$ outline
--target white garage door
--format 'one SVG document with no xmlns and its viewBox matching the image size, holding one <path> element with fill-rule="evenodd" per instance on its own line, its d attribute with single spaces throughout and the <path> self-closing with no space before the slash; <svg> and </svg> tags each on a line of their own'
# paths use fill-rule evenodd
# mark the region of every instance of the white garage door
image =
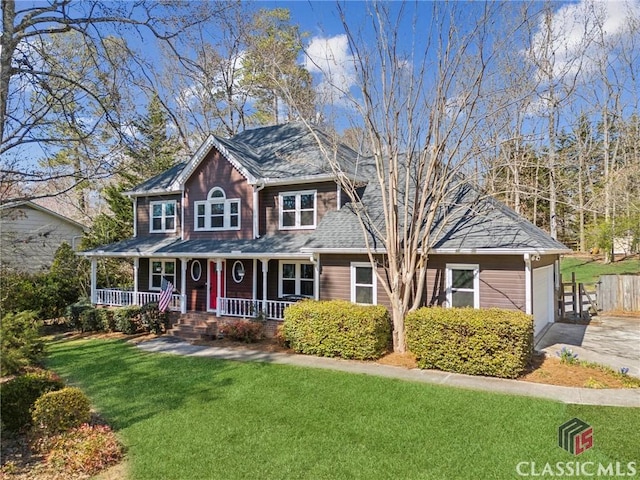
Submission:
<svg viewBox="0 0 640 480">
<path fill-rule="evenodd" d="M 533 277 L 532 281 L 533 287 L 533 306 L 534 328 L 534 336 L 539 334 L 543 330 L 546 325 L 554 320 L 553 289 L 554 284 L 553 265 L 539 268 L 533 270 Z"/>
</svg>

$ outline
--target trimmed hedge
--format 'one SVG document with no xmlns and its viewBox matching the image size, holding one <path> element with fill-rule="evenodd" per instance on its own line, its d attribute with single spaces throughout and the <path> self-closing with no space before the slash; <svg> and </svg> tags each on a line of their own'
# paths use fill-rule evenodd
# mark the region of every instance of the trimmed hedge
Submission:
<svg viewBox="0 0 640 480">
<path fill-rule="evenodd" d="M 36 400 L 45 393 L 62 389 L 65 386 L 61 379 L 51 373 L 46 371 L 29 373 L 14 378 L 4 383 L 0 391 L 0 415 L 3 427 L 8 431 L 16 432 L 32 423 L 31 410 Z"/>
<path fill-rule="evenodd" d="M 143 329 L 141 320 L 142 308 L 136 305 L 132 306 L 122 307 L 114 311 L 114 316 L 115 330 L 128 334 L 134 334 Z"/>
<path fill-rule="evenodd" d="M 407 345 L 409 350 L 416 356 L 419 368 L 431 368 L 458 373 L 508 378 L 516 378 L 524 372 L 533 352 L 533 322 L 532 317 L 521 312 L 501 309 L 485 309 L 426 307 L 409 313 L 405 320 Z"/>
<path fill-rule="evenodd" d="M 300 353 L 323 356 L 357 359 L 375 359 L 380 357 L 386 352 L 391 340 L 391 327 L 389 314 L 386 307 L 357 305 L 346 301 L 336 300 L 332 301 L 303 301 L 290 306 L 285 311 L 282 334 L 293 350 Z"/>
<path fill-rule="evenodd" d="M 60 390 L 46 393 L 39 397 L 34 404 L 32 411 L 32 415 L 33 425 L 43 433 L 48 435 L 61 433 L 80 426 L 90 420 L 90 402 L 88 398 L 79 388 L 73 387 L 67 387 Z"/>
</svg>

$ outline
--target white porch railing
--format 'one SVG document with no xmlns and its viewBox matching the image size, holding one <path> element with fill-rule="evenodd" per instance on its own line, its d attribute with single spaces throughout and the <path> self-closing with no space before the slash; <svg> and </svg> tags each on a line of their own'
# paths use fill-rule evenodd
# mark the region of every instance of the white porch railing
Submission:
<svg viewBox="0 0 640 480">
<path fill-rule="evenodd" d="M 267 319 L 274 320 L 284 320 L 284 309 L 295 302 L 269 300 L 265 301 L 256 299 L 248 299 L 219 297 L 218 302 L 220 315 L 248 318 L 256 318 L 262 315 Z"/>
<path fill-rule="evenodd" d="M 160 296 L 160 292 L 137 292 L 115 289 L 96 289 L 96 304 L 101 305 L 115 306 L 142 305 L 153 302 L 158 302 Z M 171 310 L 180 311 L 180 294 L 173 294 L 168 309 Z"/>
</svg>

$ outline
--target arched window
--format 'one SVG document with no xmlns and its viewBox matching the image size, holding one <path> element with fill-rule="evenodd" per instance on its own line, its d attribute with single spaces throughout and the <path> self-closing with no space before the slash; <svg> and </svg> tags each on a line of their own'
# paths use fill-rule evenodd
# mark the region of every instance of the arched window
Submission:
<svg viewBox="0 0 640 480">
<path fill-rule="evenodd" d="M 206 201 L 202 201 L 194 202 L 195 214 L 195 230 L 238 230 L 240 227 L 240 199 L 227 199 L 224 190 L 219 187 L 214 187 L 209 191 Z"/>
</svg>

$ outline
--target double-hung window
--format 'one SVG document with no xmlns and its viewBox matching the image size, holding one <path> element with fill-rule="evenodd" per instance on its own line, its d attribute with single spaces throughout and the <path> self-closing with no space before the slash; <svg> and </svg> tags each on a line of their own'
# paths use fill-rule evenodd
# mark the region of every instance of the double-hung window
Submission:
<svg viewBox="0 0 640 480">
<path fill-rule="evenodd" d="M 279 296 L 296 295 L 300 295 L 308 297 L 314 297 L 315 287 L 315 268 L 313 264 L 308 263 L 285 261 L 281 261 L 279 272 Z"/>
<path fill-rule="evenodd" d="M 311 229 L 316 227 L 316 212 L 317 208 L 316 195 L 316 190 L 312 191 L 290 192 L 284 192 L 279 194 L 279 226 L 281 230 L 292 229 Z"/>
<path fill-rule="evenodd" d="M 156 201 L 150 202 L 150 232 L 175 232 L 176 228 L 176 200 L 170 201 Z"/>
<path fill-rule="evenodd" d="M 469 307 L 480 308 L 479 273 L 479 265 L 475 264 L 446 264 L 446 294 L 447 306 L 452 307 Z"/>
<path fill-rule="evenodd" d="M 236 230 L 240 229 L 240 199 L 227 199 L 224 190 L 218 187 L 214 187 L 209 193 L 206 201 L 202 201 L 194 202 L 195 214 L 195 230 Z"/>
<path fill-rule="evenodd" d="M 150 259 L 150 265 L 149 286 L 150 290 L 160 290 L 162 285 L 162 279 L 164 278 L 175 286 L 176 282 L 175 273 L 176 275 L 176 265 L 174 260 Z"/>
<path fill-rule="evenodd" d="M 377 279 L 371 263 L 367 262 L 360 263 L 356 262 L 352 262 L 350 267 L 351 273 L 351 300 L 353 303 L 364 304 L 377 304 Z"/>
</svg>

